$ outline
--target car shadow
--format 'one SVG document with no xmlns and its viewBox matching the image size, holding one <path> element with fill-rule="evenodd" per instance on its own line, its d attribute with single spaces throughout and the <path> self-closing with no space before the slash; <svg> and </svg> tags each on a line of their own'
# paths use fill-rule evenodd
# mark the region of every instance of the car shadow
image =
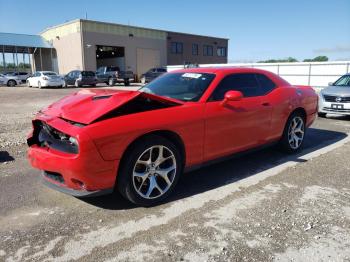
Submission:
<svg viewBox="0 0 350 262">
<path fill-rule="evenodd" d="M 178 183 L 176 188 L 170 197 L 164 203 L 172 202 L 205 192 L 229 184 L 234 183 L 245 178 L 256 175 L 256 174 L 273 168 L 286 162 L 292 161 L 300 163 L 308 161 L 302 158 L 305 155 L 335 143 L 347 137 L 346 133 L 313 128 L 307 130 L 302 152 L 294 155 L 288 155 L 280 151 L 275 145 L 258 151 L 237 156 L 227 160 L 184 174 Z M 130 209 L 137 207 L 123 198 L 119 193 L 115 192 L 111 195 L 81 199 L 87 203 L 102 208 L 112 210 Z"/>
<path fill-rule="evenodd" d="M 8 162 L 10 161 L 14 161 L 15 159 L 6 151 L 0 151 L 0 163 Z"/>
<path fill-rule="evenodd" d="M 331 114 L 327 114 L 327 116 L 326 117 L 322 117 L 322 118 L 327 119 L 344 120 L 350 120 L 350 115 L 343 115 Z"/>
</svg>

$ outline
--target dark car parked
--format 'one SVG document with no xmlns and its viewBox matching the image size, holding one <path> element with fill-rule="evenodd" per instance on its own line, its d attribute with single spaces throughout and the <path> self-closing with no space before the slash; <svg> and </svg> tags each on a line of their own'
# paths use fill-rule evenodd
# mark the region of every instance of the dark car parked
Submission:
<svg viewBox="0 0 350 262">
<path fill-rule="evenodd" d="M 152 81 L 159 76 L 167 72 L 167 69 L 163 68 L 153 68 L 149 70 L 141 76 L 141 83 L 144 84 L 148 83 Z"/>
<path fill-rule="evenodd" d="M 64 86 L 66 87 L 70 85 L 73 85 L 77 87 L 81 87 L 85 85 L 94 86 L 97 84 L 97 79 L 95 73 L 92 71 L 85 71 L 76 70 L 69 72 L 64 78 Z"/>
</svg>

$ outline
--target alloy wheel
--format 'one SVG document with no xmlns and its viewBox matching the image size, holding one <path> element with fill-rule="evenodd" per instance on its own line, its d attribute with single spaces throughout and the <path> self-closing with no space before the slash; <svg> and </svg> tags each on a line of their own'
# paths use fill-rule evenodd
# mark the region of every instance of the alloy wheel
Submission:
<svg viewBox="0 0 350 262">
<path fill-rule="evenodd" d="M 299 116 L 295 116 L 290 123 L 288 130 L 288 140 L 289 144 L 292 149 L 298 149 L 301 145 L 303 141 L 304 135 L 305 130 L 304 123 L 303 119 Z"/>
<path fill-rule="evenodd" d="M 175 178 L 176 172 L 176 161 L 174 153 L 168 148 L 162 145 L 155 145 L 145 150 L 140 156 L 134 165 L 132 177 L 134 189 L 142 198 L 149 199 L 154 199 L 158 198 L 164 194 L 169 190 L 173 183 Z"/>
</svg>

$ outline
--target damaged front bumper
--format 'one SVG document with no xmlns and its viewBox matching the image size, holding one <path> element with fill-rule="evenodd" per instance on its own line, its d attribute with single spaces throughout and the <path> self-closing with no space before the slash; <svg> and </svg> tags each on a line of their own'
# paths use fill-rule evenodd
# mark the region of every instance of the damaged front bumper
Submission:
<svg viewBox="0 0 350 262">
<path fill-rule="evenodd" d="M 44 174 L 43 178 L 46 184 L 55 189 L 64 193 L 80 197 L 98 195 L 111 192 L 114 187 L 117 171 L 119 164 L 119 160 L 107 161 L 102 158 L 95 145 L 88 135 L 83 132 L 80 127 L 77 127 L 57 117 L 49 117 L 42 114 L 37 117 L 33 122 L 34 130 L 29 136 L 27 141 L 29 146 L 28 153 L 28 158 L 31 165 L 35 168 L 42 170 Z M 72 137 L 76 137 L 79 144 L 79 150 L 74 151 L 67 145 L 67 141 L 57 141 L 57 131 Z M 44 129 L 46 125 L 50 128 Z M 37 122 L 42 123 L 40 126 Z"/>
</svg>

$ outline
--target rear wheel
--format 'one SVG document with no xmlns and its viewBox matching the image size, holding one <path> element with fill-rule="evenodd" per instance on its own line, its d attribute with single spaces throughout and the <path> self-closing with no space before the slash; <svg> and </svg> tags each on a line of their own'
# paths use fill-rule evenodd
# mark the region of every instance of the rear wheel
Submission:
<svg viewBox="0 0 350 262">
<path fill-rule="evenodd" d="M 156 204 L 168 197 L 175 187 L 182 172 L 182 161 L 179 151 L 175 145 L 163 137 L 152 135 L 141 141 L 134 146 L 126 153 L 125 160 L 122 164 L 118 177 L 117 186 L 119 191 L 125 198 L 134 203 L 141 206 L 151 206 Z"/>
<path fill-rule="evenodd" d="M 7 86 L 12 87 L 16 86 L 16 81 L 14 80 L 10 80 L 7 82 Z"/>
<path fill-rule="evenodd" d="M 294 112 L 289 117 L 284 130 L 283 135 L 280 142 L 281 147 L 285 152 L 289 153 L 293 153 L 299 151 L 301 148 L 304 140 L 305 130 L 305 120 L 304 115 L 298 112 Z"/>
<path fill-rule="evenodd" d="M 124 84 L 125 86 L 129 86 L 130 84 L 129 79 L 124 79 Z"/>
</svg>

